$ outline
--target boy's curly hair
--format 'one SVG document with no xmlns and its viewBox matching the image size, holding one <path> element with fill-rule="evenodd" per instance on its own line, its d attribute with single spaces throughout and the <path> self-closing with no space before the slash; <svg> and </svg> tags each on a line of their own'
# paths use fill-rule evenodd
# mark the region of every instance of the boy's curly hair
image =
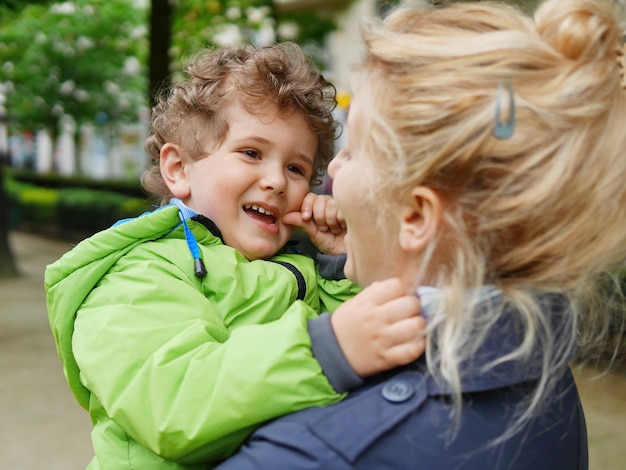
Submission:
<svg viewBox="0 0 626 470">
<path fill-rule="evenodd" d="M 331 114 L 336 105 L 336 90 L 304 54 L 300 47 L 292 43 L 283 43 L 272 46 L 259 48 L 252 46 L 235 46 L 218 49 L 206 49 L 196 55 L 186 69 L 187 79 L 165 91 L 158 99 L 152 110 L 151 124 L 152 133 L 146 140 L 145 148 L 152 160 L 152 164 L 142 177 L 142 187 L 165 203 L 172 196 L 161 176 L 159 167 L 160 151 L 164 143 L 173 143 L 183 146 L 193 158 L 201 159 L 206 156 L 200 144 L 210 138 L 215 146 L 219 146 L 227 136 L 229 126 L 223 109 L 235 99 L 241 99 L 249 112 L 261 115 L 268 104 L 276 106 L 280 112 L 301 114 L 318 138 L 318 147 L 311 184 L 319 184 L 328 163 L 332 159 L 338 124 Z"/>
</svg>

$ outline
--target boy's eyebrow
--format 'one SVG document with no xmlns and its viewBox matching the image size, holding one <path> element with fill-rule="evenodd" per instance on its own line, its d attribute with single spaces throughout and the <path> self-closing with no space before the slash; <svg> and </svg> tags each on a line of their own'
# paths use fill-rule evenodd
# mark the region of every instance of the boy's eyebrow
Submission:
<svg viewBox="0 0 626 470">
<path fill-rule="evenodd" d="M 312 168 L 314 165 L 314 158 L 312 158 L 307 155 L 301 153 L 297 153 L 297 155 L 300 159 L 305 160 Z"/>
<path fill-rule="evenodd" d="M 252 136 L 245 138 L 239 140 L 246 140 L 248 139 L 256 141 L 260 143 L 261 144 L 270 145 L 272 142 L 260 136 Z M 295 152 L 297 157 L 301 159 L 306 161 L 309 165 L 314 166 L 314 157 L 309 156 L 305 154 L 299 152 Z"/>
</svg>

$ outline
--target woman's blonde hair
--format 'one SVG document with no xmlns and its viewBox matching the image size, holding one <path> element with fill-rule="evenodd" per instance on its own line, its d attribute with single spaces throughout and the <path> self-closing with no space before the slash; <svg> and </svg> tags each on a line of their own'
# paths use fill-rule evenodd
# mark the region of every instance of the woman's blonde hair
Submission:
<svg viewBox="0 0 626 470">
<path fill-rule="evenodd" d="M 370 197 L 390 206 L 410 193 L 410 189 L 423 184 L 436 190 L 446 200 L 442 235 L 432 251 L 445 250 L 445 263 L 437 267 L 434 283 L 445 292 L 445 300 L 434 318 L 428 351 L 430 371 L 453 386 L 460 407 L 461 366 L 479 348 L 490 325 L 494 325 L 505 310 L 472 309 L 470 293 L 487 284 L 496 285 L 519 314 L 525 333 L 520 347 L 499 362 L 542 354 L 542 375 L 535 393 L 511 432 L 528 419 L 571 358 L 582 316 L 592 314 L 575 299 L 589 295 L 599 274 L 623 262 L 626 256 L 626 99 L 623 80 L 622 30 L 612 2 L 597 0 L 547 0 L 530 19 L 512 6 L 487 2 L 455 4 L 445 8 L 398 9 L 381 22 L 363 26 L 368 55 L 360 67 L 367 90 L 360 99 L 364 153 L 374 159 Z M 560 293 L 571 299 L 571 314 L 556 338 L 551 319 L 541 300 L 543 293 Z M 513 122 L 511 138 L 494 136 L 496 121 Z"/>
<path fill-rule="evenodd" d="M 318 184 L 333 153 L 338 124 L 333 119 L 332 112 L 336 105 L 334 86 L 324 78 L 311 61 L 295 43 L 283 43 L 273 46 L 258 48 L 251 46 L 237 46 L 203 50 L 194 56 L 186 70 L 188 79 L 162 93 L 153 109 L 151 117 L 152 133 L 146 141 L 145 148 L 152 160 L 152 165 L 143 176 L 142 183 L 145 190 L 165 203 L 172 197 L 161 176 L 159 167 L 160 151 L 165 142 L 182 145 L 195 159 L 206 157 L 202 145 L 208 137 L 216 148 L 228 135 L 228 123 L 224 108 L 235 100 L 240 100 L 249 112 L 260 115 L 270 111 L 267 106 L 273 106 L 286 115 L 294 112 L 302 115 L 318 140 L 318 147 L 311 184 Z"/>
</svg>

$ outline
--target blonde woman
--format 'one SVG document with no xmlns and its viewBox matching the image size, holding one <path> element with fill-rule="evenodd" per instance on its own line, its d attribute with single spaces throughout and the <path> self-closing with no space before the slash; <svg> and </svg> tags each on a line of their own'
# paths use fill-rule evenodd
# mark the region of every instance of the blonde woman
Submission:
<svg viewBox="0 0 626 470">
<path fill-rule="evenodd" d="M 347 223 L 345 274 L 365 287 L 393 276 L 414 284 L 428 323 L 426 356 L 416 363 L 372 378 L 340 404 L 291 414 L 259 429 L 239 453 L 219 468 L 327 469 L 587 469 L 586 424 L 569 364 L 576 352 L 577 333 L 603 321 L 604 310 L 596 314 L 587 307 L 599 275 L 616 267 L 626 258 L 626 97 L 620 21 L 610 2 L 595 0 L 547 0 L 531 19 L 510 6 L 486 2 L 454 5 L 444 8 L 395 10 L 382 24 L 371 24 L 363 30 L 367 51 L 348 121 L 348 144 L 329 166 L 336 203 Z"/>
</svg>

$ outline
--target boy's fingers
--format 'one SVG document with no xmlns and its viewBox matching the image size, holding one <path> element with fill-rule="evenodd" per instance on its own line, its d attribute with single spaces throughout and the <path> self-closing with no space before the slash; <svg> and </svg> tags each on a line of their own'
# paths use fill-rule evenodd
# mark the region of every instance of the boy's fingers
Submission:
<svg viewBox="0 0 626 470">
<path fill-rule="evenodd" d="M 332 232 L 336 234 L 340 233 L 346 228 L 342 224 L 342 222 L 345 226 L 345 222 L 338 209 L 334 201 L 335 200 L 329 200 L 325 208 L 325 216 L 326 222 Z"/>
<path fill-rule="evenodd" d="M 300 212 L 294 211 L 295 212 L 290 212 L 283 215 L 282 220 L 283 224 L 296 226 L 301 228 L 305 223 L 302 216 Z"/>
<path fill-rule="evenodd" d="M 302 219 L 306 221 L 310 220 L 313 216 L 314 212 L 314 205 L 318 199 L 318 196 L 314 193 L 308 193 L 305 197 L 301 205 L 301 213 Z"/>
<path fill-rule="evenodd" d="M 329 213 L 329 207 L 335 204 L 333 202 L 328 196 L 318 196 L 315 200 L 312 208 L 313 214 L 313 219 L 317 222 L 318 226 L 321 231 L 328 231 L 328 227 L 332 225 L 334 222 L 332 214 L 332 209 Z"/>
<path fill-rule="evenodd" d="M 325 217 L 326 209 L 329 204 L 331 204 L 331 199 L 327 196 L 322 196 L 320 195 L 313 200 L 312 210 L 315 218 L 316 215 L 318 218 Z"/>
<path fill-rule="evenodd" d="M 342 226 L 339 220 L 339 215 L 338 210 L 334 209 L 331 214 L 327 214 L 327 224 L 330 230 L 334 234 L 339 234 L 346 230 Z"/>
</svg>

